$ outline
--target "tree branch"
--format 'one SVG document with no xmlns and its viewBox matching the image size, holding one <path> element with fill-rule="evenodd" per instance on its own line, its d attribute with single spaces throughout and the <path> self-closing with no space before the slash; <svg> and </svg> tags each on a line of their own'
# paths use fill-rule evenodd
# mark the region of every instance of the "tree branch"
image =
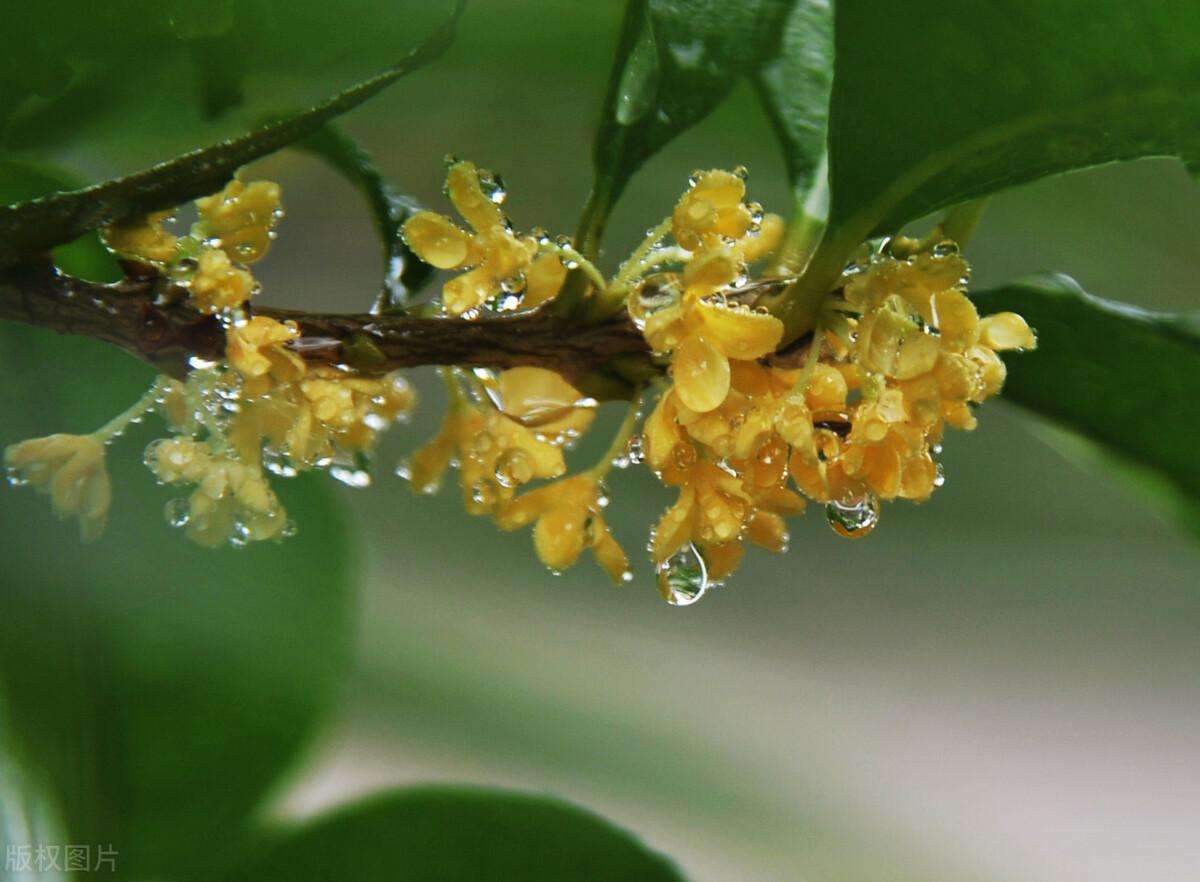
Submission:
<svg viewBox="0 0 1200 882">
<path fill-rule="evenodd" d="M 617 388 L 654 371 L 647 345 L 638 329 L 625 317 L 589 326 L 543 312 L 473 321 L 391 315 L 313 313 L 258 306 L 253 314 L 297 322 L 301 335 L 293 349 L 308 361 L 348 365 L 364 373 L 378 374 L 400 368 L 428 365 L 505 368 L 529 365 L 550 368 L 576 381 L 595 375 L 607 376 L 609 383 L 599 383 L 603 397 L 620 394 Z M 191 357 L 217 361 L 225 355 L 224 329 L 216 318 L 198 313 L 187 302 L 186 291 L 158 276 L 135 276 L 110 286 L 62 275 L 49 262 L 0 269 L 0 318 L 101 340 L 130 352 L 162 372 L 179 378 L 187 373 Z"/>
</svg>

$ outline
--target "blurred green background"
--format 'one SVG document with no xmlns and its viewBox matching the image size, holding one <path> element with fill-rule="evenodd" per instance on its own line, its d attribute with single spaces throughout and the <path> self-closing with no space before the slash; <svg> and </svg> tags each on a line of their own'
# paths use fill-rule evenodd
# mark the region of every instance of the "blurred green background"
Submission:
<svg viewBox="0 0 1200 882">
<path fill-rule="evenodd" d="M 276 813 L 298 817 L 395 784 L 450 780 L 549 791 L 595 809 L 676 858 L 696 880 L 1186 880 L 1200 868 L 1200 562 L 1195 547 L 1103 474 L 1085 472 L 1058 454 L 1037 422 L 1001 401 L 984 406 L 976 433 L 952 433 L 945 443 L 946 484 L 927 505 L 890 504 L 871 537 L 852 543 L 833 535 L 817 508 L 794 524 L 791 552 L 782 558 L 752 552 L 734 580 L 691 609 L 670 608 L 660 601 L 644 560 L 633 584 L 616 590 L 588 563 L 554 579 L 538 565 L 526 535 L 507 535 L 463 514 L 452 485 L 433 499 L 415 498 L 390 469 L 437 428 L 442 402 L 431 372 L 415 372 L 423 403 L 414 421 L 391 432 L 380 451 L 374 488 L 338 491 L 361 555 L 356 662 L 337 709 L 276 803 Z M 344 119 L 390 180 L 431 207 L 441 207 L 442 155 L 450 151 L 503 174 L 516 226 L 571 232 L 590 183 L 590 142 L 620 21 L 621 3 L 571 0 L 482 0 L 469 8 L 451 52 Z M 979 287 L 1042 270 L 1066 271 L 1097 295 L 1157 309 L 1195 308 L 1200 192 L 1174 161 L 1142 161 L 1049 180 L 994 197 L 969 253 Z M 378 288 L 378 250 L 371 222 L 355 192 L 314 159 L 291 150 L 262 161 L 251 171 L 282 182 L 288 214 L 273 252 L 256 270 L 273 305 L 362 309 Z M 617 208 L 602 260 L 610 271 L 648 225 L 667 213 L 693 168 L 748 166 L 752 197 L 786 212 L 788 188 L 768 125 L 748 89 L 740 86 L 716 114 L 653 158 Z M 190 144 L 171 124 L 176 107 L 150 102 L 149 138 L 100 122 L 50 149 L 15 140 L 28 156 L 55 160 L 92 178 L 135 168 Z M 649 523 L 670 498 L 646 471 L 634 469 L 611 477 L 611 521 L 629 550 L 641 549 Z M 370 54 L 354 51 L 361 28 L 331 33 L 322 75 L 341 83 L 388 60 L 375 33 Z M 255 80 L 264 93 L 303 96 L 308 80 L 280 76 Z M 38 532 L 64 544 L 75 543 L 74 530 L 41 510 Z M 183 540 L 165 527 L 137 539 L 148 548 Z M 296 546 L 318 540 L 325 526 L 302 520 Z M 1146 413 L 1146 431 L 1171 431 L 1170 414 Z M 614 411 L 592 432 L 599 446 Z M 135 443 L 113 455 L 140 458 Z"/>
</svg>

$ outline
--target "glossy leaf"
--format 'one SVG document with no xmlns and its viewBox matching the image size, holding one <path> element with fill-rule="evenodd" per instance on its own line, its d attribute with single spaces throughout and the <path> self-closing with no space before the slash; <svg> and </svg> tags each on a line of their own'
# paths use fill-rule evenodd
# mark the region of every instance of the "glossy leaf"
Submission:
<svg viewBox="0 0 1200 882">
<path fill-rule="evenodd" d="M 1137 0 L 1099 5 L 1091 0 L 1005 0 L 987 3 L 947 3 L 940 0 L 915 0 L 901 6 L 880 0 L 839 0 L 835 5 L 836 69 L 830 119 L 831 226 L 849 228 L 844 238 L 861 240 L 873 231 L 890 232 L 929 212 L 1048 175 L 1095 164 L 1150 155 L 1175 155 L 1194 161 L 1200 154 L 1200 17 L 1192 0 Z"/>
<path fill-rule="evenodd" d="M 786 0 L 749 0 L 732 4 L 718 0 L 629 0 L 594 147 L 595 184 L 578 236 L 582 250 L 594 248 L 612 205 L 642 163 L 680 133 L 705 117 L 724 99 L 738 79 L 753 72 L 777 51 L 781 23 L 791 4 Z"/>
<path fill-rule="evenodd" d="M 788 176 L 801 198 L 813 187 L 826 146 L 829 103 L 833 74 L 833 35 L 832 10 L 828 0 L 796 0 L 784 23 L 779 54 L 756 75 L 756 85 L 783 145 Z"/>
<path fill-rule="evenodd" d="M 346 808 L 277 839 L 230 878 L 250 882 L 353 879 L 363 882 L 477 882 L 496 879 L 505 882 L 679 882 L 684 878 L 668 859 L 654 852 L 630 834 L 587 811 L 545 796 L 463 787 L 433 787 L 394 792 Z"/>
<path fill-rule="evenodd" d="M 419 207 L 413 199 L 396 193 L 380 174 L 366 151 L 338 127 L 330 123 L 295 146 L 320 157 L 358 189 L 370 208 L 382 248 L 383 266 L 383 287 L 377 307 L 382 312 L 402 308 L 433 274 L 436 269 L 423 261 L 409 248 L 401 235 L 402 225 Z"/>
<path fill-rule="evenodd" d="M 1071 278 L 1059 275 L 1039 277 L 972 295 L 982 313 L 1011 310 L 1023 315 L 1038 332 L 1038 349 L 1006 357 L 1008 376 L 1002 396 L 1100 445 L 1108 461 L 1120 460 L 1134 467 L 1130 476 L 1200 538 L 1200 459 L 1196 454 L 1196 438 L 1200 436 L 1200 397 L 1196 395 L 1200 364 L 1200 314 L 1162 314 L 1103 300 L 1085 292 Z"/>
<path fill-rule="evenodd" d="M 143 446 L 162 430 L 156 418 L 114 442 L 107 455 L 115 496 L 107 534 L 94 544 L 80 545 L 76 524 L 56 521 L 46 498 L 27 488 L 0 486 L 0 559 L 5 560 L 0 603 L 0 697 L 20 748 L 61 808 L 65 841 L 115 846 L 122 878 L 181 878 L 193 873 L 206 878 L 228 858 L 248 818 L 293 760 L 326 710 L 349 661 L 352 611 L 350 550 L 343 520 L 322 479 L 279 482 L 280 498 L 301 527 L 296 539 L 238 549 L 200 549 L 165 523 L 164 503 L 181 492 L 158 487 L 141 461 Z M 103 343 L 18 326 L 0 326 L 1 406 L 0 446 L 52 432 L 90 432 L 137 399 L 153 377 L 144 365 Z"/>
<path fill-rule="evenodd" d="M 262 127 L 243 136 L 194 151 L 127 176 L 26 203 L 0 207 L 0 266 L 78 238 L 87 231 L 126 217 L 166 209 L 219 190 L 238 167 L 313 134 L 324 124 L 357 106 L 398 79 L 436 59 L 449 45 L 466 0 L 458 0 L 454 12 L 432 37 L 388 69 L 333 96 L 306 111 Z"/>
</svg>

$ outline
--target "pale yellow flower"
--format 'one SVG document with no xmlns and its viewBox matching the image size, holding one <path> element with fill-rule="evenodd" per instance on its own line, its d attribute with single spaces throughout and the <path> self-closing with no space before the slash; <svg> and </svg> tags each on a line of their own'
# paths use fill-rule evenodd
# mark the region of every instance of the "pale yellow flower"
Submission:
<svg viewBox="0 0 1200 882">
<path fill-rule="evenodd" d="M 205 237 L 214 240 L 214 246 L 220 248 L 230 258 L 242 264 L 252 263 L 262 258 L 268 250 L 273 237 L 272 231 L 280 216 L 281 189 L 277 183 L 266 181 L 258 181 L 248 184 L 234 178 L 219 193 L 196 200 L 200 219 L 198 231 Z"/>
<path fill-rule="evenodd" d="M 599 483 L 590 475 L 582 473 L 525 493 L 497 511 L 495 521 L 502 530 L 514 530 L 536 521 L 534 532 L 534 546 L 539 559 L 552 570 L 561 572 L 575 563 L 585 548 L 590 548 L 598 563 L 616 583 L 628 579 L 628 560 L 603 519 Z"/>
<path fill-rule="evenodd" d="M 169 484 L 195 484 L 195 489 L 188 499 L 183 517 L 183 526 L 188 537 L 199 544 L 211 547 L 229 543 L 238 544 L 278 537 L 287 529 L 286 514 L 259 468 L 211 451 L 207 445 L 189 438 L 177 437 L 156 442 L 147 450 L 147 464 L 161 482 Z"/>
<path fill-rule="evenodd" d="M 467 222 L 473 232 L 464 231 L 445 216 L 429 211 L 416 212 L 404 225 L 405 240 L 420 258 L 438 269 L 460 269 L 466 271 L 444 284 L 442 300 L 445 308 L 452 315 L 471 313 L 498 295 L 502 289 L 514 294 L 522 290 L 528 282 L 527 275 L 539 246 L 533 237 L 518 237 L 512 231 L 498 204 L 483 190 L 478 169 L 471 162 L 459 161 L 449 167 L 445 188 L 457 211 Z M 539 303 L 554 296 L 564 276 L 548 258 L 539 264 L 534 275 L 534 300 Z"/>
<path fill-rule="evenodd" d="M 78 519 L 81 538 L 85 541 L 93 541 L 103 534 L 111 501 L 111 484 L 105 465 L 105 447 L 102 441 L 91 435 L 56 434 L 46 437 L 27 440 L 7 447 L 4 456 L 5 465 L 19 482 L 27 482 L 40 492 L 49 495 L 55 513 L 61 518 L 74 517 Z"/>
<path fill-rule="evenodd" d="M 168 210 L 150 214 L 111 225 L 102 229 L 101 238 L 107 247 L 121 256 L 160 266 L 176 260 L 178 237 L 163 229 L 163 224 L 173 213 Z"/>
<path fill-rule="evenodd" d="M 292 322 L 280 322 L 265 316 L 255 316 L 248 321 L 230 328 L 226 337 L 226 356 L 230 366 L 240 373 L 243 378 L 245 394 L 252 397 L 264 394 L 278 384 L 292 382 L 304 376 L 307 370 L 304 360 L 284 345 L 299 337 L 299 328 Z"/>
<path fill-rule="evenodd" d="M 224 250 L 207 249 L 202 252 L 197 260 L 197 267 L 188 288 L 193 303 L 199 311 L 211 314 L 237 309 L 245 304 L 256 290 L 256 283 L 252 275 L 244 269 L 233 265 Z"/>
</svg>

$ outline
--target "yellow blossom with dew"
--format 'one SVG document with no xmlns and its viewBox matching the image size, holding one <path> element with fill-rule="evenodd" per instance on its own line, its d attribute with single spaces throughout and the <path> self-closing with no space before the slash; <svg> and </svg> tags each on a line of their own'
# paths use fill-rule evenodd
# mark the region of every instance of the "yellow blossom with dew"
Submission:
<svg viewBox="0 0 1200 882">
<path fill-rule="evenodd" d="M 233 260 L 245 264 L 256 262 L 266 254 L 273 237 L 273 229 L 281 215 L 281 190 L 278 184 L 270 181 L 257 181 L 247 184 L 234 178 L 221 192 L 196 200 L 196 205 L 199 215 L 198 233 Z"/>
<path fill-rule="evenodd" d="M 286 514 L 259 468 L 243 463 L 226 455 L 213 453 L 204 443 L 183 437 L 159 440 L 147 451 L 147 464 L 162 483 L 196 485 L 184 508 L 172 518 L 183 527 L 188 537 L 199 544 L 212 547 L 230 543 L 239 544 L 279 537 L 287 531 Z"/>
<path fill-rule="evenodd" d="M 582 432 L 593 419 L 592 404 L 557 374 L 540 368 L 518 368 L 503 372 L 492 382 L 480 382 L 482 405 L 467 402 L 453 379 L 449 384 L 453 398 L 440 432 L 412 456 L 408 470 L 414 491 L 433 493 L 450 461 L 457 461 L 465 506 L 472 514 L 490 514 L 511 500 L 517 488 L 534 480 L 558 477 L 567 471 L 561 443 Z"/>
<path fill-rule="evenodd" d="M 121 256 L 159 266 L 165 265 L 177 258 L 178 237 L 162 228 L 164 223 L 173 214 L 169 210 L 149 214 L 105 227 L 101 232 L 102 241 L 111 250 Z"/>
<path fill-rule="evenodd" d="M 105 447 L 103 441 L 92 435 L 57 434 L 46 437 L 27 440 L 7 447 L 4 456 L 4 464 L 18 483 L 29 483 L 40 492 L 49 495 L 55 513 L 61 518 L 74 517 L 78 519 L 81 538 L 85 541 L 93 541 L 103 534 L 111 501 L 111 486 L 105 463 Z"/>
<path fill-rule="evenodd" d="M 242 324 L 233 326 L 227 331 L 226 356 L 231 367 L 242 375 L 246 394 L 252 396 L 262 395 L 278 384 L 292 382 L 304 376 L 306 369 L 305 361 L 285 345 L 299 337 L 299 331 L 294 322 L 282 322 L 263 316 L 256 316 Z"/>
<path fill-rule="evenodd" d="M 626 581 L 630 576 L 627 556 L 613 537 L 603 517 L 600 485 L 595 477 L 587 473 L 572 476 L 528 492 L 501 508 L 494 517 L 497 524 L 503 530 L 515 530 L 534 522 L 534 546 L 539 559 L 551 570 L 561 572 L 574 564 L 585 549 L 590 549 L 597 562 L 615 583 Z"/>
<path fill-rule="evenodd" d="M 539 245 L 533 236 L 516 236 L 500 208 L 502 192 L 494 182 L 491 193 L 484 192 L 481 175 L 491 180 L 490 173 L 483 173 L 470 162 L 458 161 L 451 165 L 447 173 L 446 191 L 459 214 L 469 225 L 472 231 L 463 230 L 447 217 L 430 211 L 416 212 L 404 225 L 405 240 L 420 258 L 436 268 L 466 270 L 443 285 L 442 301 L 445 309 L 454 316 L 474 311 L 504 291 L 512 295 L 525 290 L 526 306 L 536 306 L 556 295 L 566 275 L 566 269 L 555 252 L 538 255 Z"/>
<path fill-rule="evenodd" d="M 252 275 L 244 269 L 234 265 L 224 251 L 209 249 L 202 252 L 197 260 L 197 267 L 189 286 L 189 292 L 193 302 L 199 311 L 212 314 L 237 309 L 247 302 L 256 289 L 256 283 Z"/>
</svg>

